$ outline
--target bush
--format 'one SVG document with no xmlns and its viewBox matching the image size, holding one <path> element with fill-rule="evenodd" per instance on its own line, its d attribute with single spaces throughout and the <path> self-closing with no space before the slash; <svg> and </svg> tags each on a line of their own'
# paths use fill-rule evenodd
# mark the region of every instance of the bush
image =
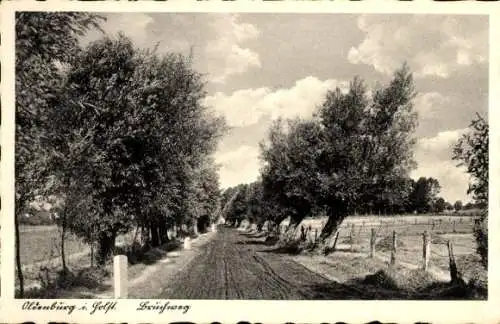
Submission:
<svg viewBox="0 0 500 324">
<path fill-rule="evenodd" d="M 299 254 L 301 251 L 301 242 L 300 240 L 295 238 L 295 231 L 292 229 L 290 229 L 281 235 L 281 237 L 278 242 L 278 248 L 281 252 L 293 254 Z"/>
<path fill-rule="evenodd" d="M 411 270 L 403 268 L 389 268 L 387 269 L 379 270 L 374 274 L 366 276 L 362 282 L 362 283 L 386 289 L 395 290 L 400 290 L 408 292 L 415 292 L 433 283 L 434 280 L 430 274 L 422 270 Z"/>
<path fill-rule="evenodd" d="M 274 235 L 268 235 L 265 239 L 264 243 L 271 245 L 278 243 L 279 239 L 279 237 Z"/>
<path fill-rule="evenodd" d="M 87 267 L 74 272 L 67 270 L 66 271 L 62 270 L 58 272 L 58 276 L 56 284 L 57 288 L 61 288 L 66 289 L 77 287 L 83 287 L 91 289 L 97 288 L 105 279 L 109 277 L 110 273 L 106 269 L 97 267 Z"/>
<path fill-rule="evenodd" d="M 151 264 L 155 262 L 164 257 L 166 252 L 172 251 L 179 247 L 180 243 L 178 240 L 172 240 L 156 248 L 152 248 L 148 245 L 142 246 L 136 243 L 128 248 L 126 253 L 129 263 L 132 264 L 142 263 L 147 264 Z"/>
<path fill-rule="evenodd" d="M 486 211 L 481 217 L 480 225 L 476 227 L 474 231 L 474 235 L 476 240 L 477 246 L 477 252 L 481 257 L 481 262 L 484 267 L 487 268 L 488 262 L 488 216 Z"/>
<path fill-rule="evenodd" d="M 395 290 L 399 288 L 392 276 L 388 274 L 389 273 L 385 270 L 380 270 L 373 274 L 369 275 L 364 278 L 361 283 L 364 284 L 370 285 L 382 288 L 391 289 Z"/>
</svg>

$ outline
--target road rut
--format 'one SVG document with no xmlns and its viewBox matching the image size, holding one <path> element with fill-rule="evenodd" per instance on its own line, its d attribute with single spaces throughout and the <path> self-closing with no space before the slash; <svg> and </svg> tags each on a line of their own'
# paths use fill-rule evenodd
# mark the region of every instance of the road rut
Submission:
<svg viewBox="0 0 500 324">
<path fill-rule="evenodd" d="M 158 298 L 167 299 L 249 299 L 282 300 L 325 299 L 368 299 L 374 296 L 368 296 L 362 291 L 331 281 L 324 277 L 311 271 L 282 254 L 276 252 L 272 247 L 265 244 L 262 238 L 258 239 L 230 228 L 220 227 L 214 239 L 204 246 L 200 254 L 192 260 L 185 270 L 177 275 L 163 290 Z"/>
</svg>

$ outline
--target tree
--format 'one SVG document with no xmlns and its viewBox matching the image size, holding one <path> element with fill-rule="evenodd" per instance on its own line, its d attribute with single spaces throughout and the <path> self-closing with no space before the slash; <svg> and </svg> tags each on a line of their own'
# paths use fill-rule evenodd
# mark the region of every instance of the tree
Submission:
<svg viewBox="0 0 500 324">
<path fill-rule="evenodd" d="M 437 198 L 434 204 L 433 208 L 435 213 L 440 213 L 444 211 L 446 207 L 446 202 L 443 197 L 438 197 L 440 198 Z"/>
<path fill-rule="evenodd" d="M 55 140 L 62 172 L 61 178 L 66 179 L 70 182 L 88 197 L 88 216 L 73 214 L 75 218 L 67 224 L 71 230 L 88 241 L 92 239 L 98 242 L 97 262 L 101 267 L 113 250 L 116 235 L 129 231 L 133 223 L 133 213 L 128 206 L 136 207 L 139 203 L 137 197 L 142 197 L 141 191 L 146 185 L 144 177 L 135 177 L 143 160 L 144 144 L 136 136 L 136 123 L 140 118 L 134 119 L 137 109 L 130 97 L 134 89 L 132 81 L 137 64 L 132 43 L 121 35 L 115 42 L 109 38 L 104 38 L 91 44 L 74 58 L 80 63 L 73 64 L 67 74 L 65 101 L 52 116 L 61 130 Z"/>
<path fill-rule="evenodd" d="M 50 137 L 44 126 L 52 122 L 46 114 L 57 103 L 59 94 L 63 90 L 60 66 L 66 64 L 79 50 L 78 37 L 84 34 L 89 28 L 97 27 L 104 18 L 95 14 L 71 12 L 21 12 L 16 14 L 16 114 L 16 210 L 15 225 L 16 247 L 16 262 L 21 298 L 24 292 L 23 278 L 21 268 L 19 249 L 19 218 L 28 202 L 32 201 L 36 195 L 42 194 L 46 191 L 47 177 L 46 170 L 48 157 L 48 153 L 44 141 Z"/>
<path fill-rule="evenodd" d="M 470 131 L 461 137 L 453 149 L 453 159 L 459 161 L 458 166 L 465 166 L 467 172 L 472 176 L 472 180 L 469 186 L 467 193 L 472 193 L 476 203 L 488 203 L 488 174 L 489 157 L 488 153 L 489 137 L 489 126 L 485 119 L 478 114 L 469 126 Z"/>
<path fill-rule="evenodd" d="M 476 118 L 472 120 L 467 133 L 463 134 L 453 149 L 453 159 L 459 161 L 458 166 L 465 166 L 467 171 L 472 177 L 467 193 L 472 193 L 476 204 L 480 204 L 486 207 L 488 203 L 489 151 L 489 127 L 487 121 L 481 116 L 477 114 Z M 484 208 L 481 217 L 481 226 L 476 229 L 475 234 L 477 245 L 477 250 L 482 260 L 484 266 L 487 267 L 488 259 L 488 227 L 487 223 L 488 217 L 487 208 Z"/>
<path fill-rule="evenodd" d="M 171 53 L 160 56 L 153 51 L 143 51 L 136 49 L 128 38 L 120 34 L 116 38 L 106 37 L 92 43 L 77 56 L 67 75 L 65 104 L 60 106 L 54 119 L 59 121 L 61 131 L 58 138 L 59 157 L 66 157 L 71 149 L 78 153 L 71 154 L 71 166 L 60 168 L 65 171 L 64 176 L 77 183 L 79 194 L 84 193 L 87 201 L 86 214 L 75 215 L 69 223 L 70 229 L 87 241 L 98 243 L 97 264 L 102 267 L 112 252 L 117 235 L 130 231 L 134 225 L 142 229 L 150 246 L 158 246 L 168 241 L 167 231 L 169 227 L 188 223 L 195 232 L 198 218 L 214 211 L 215 197 L 206 197 L 214 194 L 218 185 L 213 162 L 209 157 L 215 151 L 217 140 L 223 130 L 223 120 L 214 116 L 209 108 L 200 104 L 204 94 L 202 76 L 192 69 L 190 58 Z"/>
<path fill-rule="evenodd" d="M 431 177 L 430 178 L 420 177 L 413 185 L 413 190 L 409 196 L 410 204 L 413 210 L 417 211 L 419 213 L 425 213 L 432 212 L 437 199 L 437 195 L 439 194 L 441 188 L 438 180 Z"/>
<path fill-rule="evenodd" d="M 265 163 L 262 174 L 264 189 L 268 194 L 273 196 L 280 206 L 286 206 L 287 215 L 291 217 L 290 228 L 292 229 L 314 211 L 318 209 L 317 200 L 320 190 L 321 180 L 317 163 L 322 152 L 322 136 L 319 123 L 315 119 L 311 121 L 297 119 L 288 121 L 286 133 L 282 128 L 279 120 L 271 131 L 269 146 L 262 145 L 262 156 Z M 277 224 L 284 219 L 276 219 Z"/>
<path fill-rule="evenodd" d="M 458 200 L 454 203 L 453 208 L 456 209 L 454 210 L 458 212 L 459 211 L 463 208 L 463 205 L 461 201 L 459 200 Z"/>
<path fill-rule="evenodd" d="M 267 142 L 261 145 L 263 165 L 262 176 L 265 200 L 272 201 L 285 213 L 275 220 L 279 221 L 288 214 L 291 218 L 291 225 L 295 225 L 308 215 L 316 214 L 320 210 L 325 210 L 328 216 L 328 220 L 319 238 L 324 241 L 338 226 L 346 216 L 355 212 L 360 206 L 377 203 L 383 205 L 402 208 L 411 188 L 408 174 L 415 165 L 412 155 L 412 148 L 415 143 L 412 133 L 416 125 L 416 114 L 413 110 L 412 101 L 415 95 L 412 76 L 405 64 L 401 69 L 395 72 L 393 79 L 387 87 L 374 90 L 373 96 L 369 99 L 364 83 L 360 78 L 356 78 L 351 82 L 349 90 L 345 93 L 338 88 L 327 93 L 325 100 L 312 120 L 305 121 L 299 120 L 284 122 L 279 120 L 272 125 Z M 391 209 L 379 206 L 387 211 Z"/>
<path fill-rule="evenodd" d="M 320 108 L 319 115 L 324 129 L 326 146 L 325 153 L 322 157 L 322 201 L 326 208 L 328 220 L 320 236 L 323 241 L 335 230 L 345 217 L 351 213 L 366 200 L 366 193 L 372 191 L 385 192 L 390 191 L 394 183 L 406 178 L 415 165 L 412 152 L 415 141 L 413 134 L 417 116 L 413 109 L 412 101 L 415 96 L 413 78 L 408 68 L 405 64 L 401 69 L 397 70 L 388 86 L 384 88 L 376 89 L 371 100 L 367 97 L 365 86 L 359 78 L 354 79 L 348 92 L 344 94 L 339 89 L 328 93 L 325 101 Z"/>
</svg>

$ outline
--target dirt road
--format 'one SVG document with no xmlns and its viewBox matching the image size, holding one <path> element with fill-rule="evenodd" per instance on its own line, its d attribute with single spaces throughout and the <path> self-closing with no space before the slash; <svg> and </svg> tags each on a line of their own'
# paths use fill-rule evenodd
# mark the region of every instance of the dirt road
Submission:
<svg viewBox="0 0 500 324">
<path fill-rule="evenodd" d="M 333 282 L 320 275 L 310 271 L 301 265 L 291 260 L 285 255 L 278 253 L 271 247 L 265 244 L 263 238 L 258 238 L 242 233 L 230 228 L 219 227 L 218 232 L 211 242 L 204 246 L 200 254 L 180 273 L 168 284 L 158 298 L 175 299 L 284 299 L 290 300 L 307 299 L 368 299 L 373 297 L 360 290 Z"/>
</svg>

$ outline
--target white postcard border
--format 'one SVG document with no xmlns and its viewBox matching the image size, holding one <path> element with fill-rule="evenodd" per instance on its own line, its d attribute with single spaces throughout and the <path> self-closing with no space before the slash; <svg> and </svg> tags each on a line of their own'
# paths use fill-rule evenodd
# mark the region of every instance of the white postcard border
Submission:
<svg viewBox="0 0 500 324">
<path fill-rule="evenodd" d="M 341 321 L 358 323 L 376 320 L 402 323 L 421 321 L 437 323 L 456 323 L 460 322 L 491 323 L 500 321 L 500 220 L 498 181 L 500 177 L 498 152 L 500 148 L 499 128 L 500 84 L 500 53 L 498 43 L 500 36 L 500 7 L 495 3 L 469 1 L 448 3 L 425 1 L 377 1 L 369 0 L 352 2 L 344 1 L 278 1 L 274 2 L 244 1 L 172 1 L 165 2 L 73 2 L 63 1 L 31 2 L 19 1 L 2 3 L 1 12 L 2 43 L 1 47 L 2 79 L 1 85 L 2 103 L 2 121 L 0 129 L 2 155 L 0 172 L 2 205 L 1 214 L 1 289 L 0 322 L 47 321 L 68 321 L 80 323 L 120 322 L 161 322 L 188 321 L 198 323 L 217 321 L 222 322 L 234 322 L 241 321 L 270 323 L 295 322 L 330 322 Z M 489 110 L 490 132 L 490 177 L 489 232 L 489 301 L 279 301 L 171 300 L 172 304 L 190 304 L 190 310 L 185 314 L 178 312 L 167 312 L 161 313 L 136 311 L 143 300 L 117 300 L 116 310 L 92 315 L 85 311 L 76 310 L 70 315 L 63 311 L 22 311 L 22 305 L 27 301 L 14 299 L 14 212 L 14 49 L 14 12 L 23 10 L 44 11 L 57 10 L 61 11 L 76 10 L 103 12 L 115 11 L 126 12 L 289 12 L 313 13 L 317 12 L 346 13 L 416 13 L 485 14 L 490 16 L 490 35 Z M 107 300 L 37 300 L 44 304 L 57 302 L 78 307 Z"/>
</svg>

